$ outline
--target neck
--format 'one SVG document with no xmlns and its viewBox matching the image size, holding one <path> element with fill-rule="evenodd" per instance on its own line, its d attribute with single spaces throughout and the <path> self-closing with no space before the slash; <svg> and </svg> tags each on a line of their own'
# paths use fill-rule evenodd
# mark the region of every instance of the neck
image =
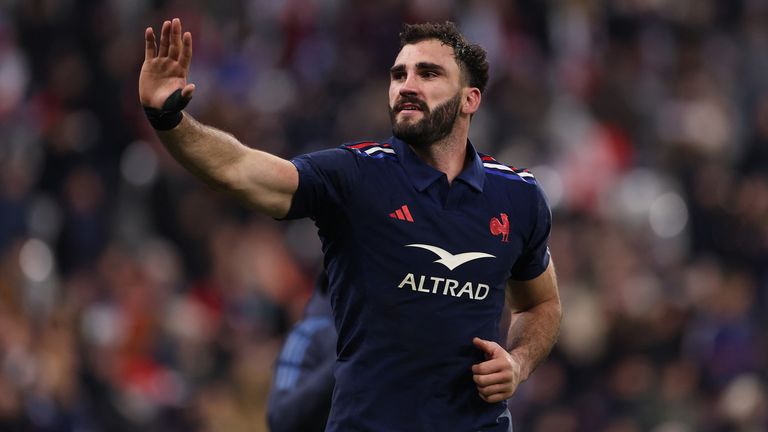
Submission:
<svg viewBox="0 0 768 432">
<path fill-rule="evenodd" d="M 457 124 L 452 132 L 446 137 L 427 146 L 419 147 L 410 146 L 416 155 L 426 163 L 436 169 L 446 174 L 449 185 L 459 175 L 466 165 L 467 155 L 468 130 Z"/>
</svg>

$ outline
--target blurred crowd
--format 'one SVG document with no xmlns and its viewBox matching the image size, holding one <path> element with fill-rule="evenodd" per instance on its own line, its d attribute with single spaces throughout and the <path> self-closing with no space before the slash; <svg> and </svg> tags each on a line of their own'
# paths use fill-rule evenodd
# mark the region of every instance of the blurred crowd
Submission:
<svg viewBox="0 0 768 432">
<path fill-rule="evenodd" d="M 0 0 L 0 431 L 265 431 L 265 405 L 275 357 L 288 329 L 299 318 L 320 267 L 320 248 L 312 221 L 278 222 L 258 215 L 189 175 L 162 149 L 144 117 L 136 95 L 145 28 L 178 16 L 195 41 L 191 80 L 198 88 L 188 110 L 200 120 L 233 133 L 246 144 L 286 157 L 355 140 L 389 136 L 386 97 L 389 67 L 398 49 L 398 33 L 403 22 L 454 20 L 469 38 L 488 49 L 492 77 L 470 135 L 475 147 L 510 165 L 530 167 L 544 187 L 556 218 L 550 244 L 558 270 L 565 315 L 560 340 L 550 357 L 510 401 L 517 431 L 711 432 L 768 430 L 768 147 L 768 0 L 391 0 L 373 1 L 331 0 Z"/>
</svg>

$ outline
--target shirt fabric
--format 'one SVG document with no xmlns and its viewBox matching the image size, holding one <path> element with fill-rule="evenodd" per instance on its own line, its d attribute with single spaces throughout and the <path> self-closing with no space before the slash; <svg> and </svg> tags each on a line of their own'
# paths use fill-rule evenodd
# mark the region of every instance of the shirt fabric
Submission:
<svg viewBox="0 0 768 432">
<path fill-rule="evenodd" d="M 450 185 L 445 174 L 423 162 L 405 142 L 393 137 L 381 142 L 362 142 L 300 156 L 292 160 L 299 173 L 299 184 L 287 218 L 311 217 L 316 223 L 323 250 L 330 295 L 338 337 L 333 400 L 327 431 L 352 431 L 512 431 L 506 402 L 489 404 L 479 397 L 470 367 L 485 360 L 483 353 L 472 344 L 473 336 L 500 342 L 499 325 L 508 279 L 529 280 L 541 274 L 550 262 L 547 241 L 551 225 L 551 214 L 542 192 L 530 173 L 503 165 L 490 157 L 477 153 L 471 143 L 467 143 L 468 163 Z"/>
<path fill-rule="evenodd" d="M 293 328 L 286 339 L 277 360 L 267 408 L 267 421 L 271 432 L 319 432 L 324 431 L 330 409 L 334 385 L 333 368 L 335 361 L 336 332 L 332 322 L 330 305 L 327 294 L 327 278 L 322 274 L 318 279 L 312 295 L 305 308 L 303 317 Z"/>
</svg>

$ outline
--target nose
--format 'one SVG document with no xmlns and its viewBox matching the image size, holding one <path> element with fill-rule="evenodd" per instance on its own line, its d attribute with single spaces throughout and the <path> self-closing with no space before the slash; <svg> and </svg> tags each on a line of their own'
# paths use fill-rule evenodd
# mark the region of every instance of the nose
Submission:
<svg viewBox="0 0 768 432">
<path fill-rule="evenodd" d="M 403 96 L 410 95 L 414 95 L 417 93 L 417 89 L 415 75 L 411 73 L 407 73 L 405 79 L 402 84 L 399 90 L 399 94 Z"/>
</svg>

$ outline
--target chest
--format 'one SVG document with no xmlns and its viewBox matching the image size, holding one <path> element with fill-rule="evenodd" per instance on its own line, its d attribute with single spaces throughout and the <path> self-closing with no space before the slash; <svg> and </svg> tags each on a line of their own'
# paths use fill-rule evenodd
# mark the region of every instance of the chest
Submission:
<svg viewBox="0 0 768 432">
<path fill-rule="evenodd" d="M 424 190 L 417 190 L 406 176 L 373 175 L 365 179 L 347 205 L 349 225 L 346 229 L 360 247 L 360 253 L 400 273 L 404 267 L 418 269 L 423 273 L 437 274 L 443 278 L 482 280 L 494 284 L 505 283 L 509 276 L 509 271 L 523 251 L 530 231 L 530 210 L 522 200 L 504 190 L 496 190 L 489 184 L 481 191 L 457 180 L 450 186 L 436 183 Z"/>
</svg>

